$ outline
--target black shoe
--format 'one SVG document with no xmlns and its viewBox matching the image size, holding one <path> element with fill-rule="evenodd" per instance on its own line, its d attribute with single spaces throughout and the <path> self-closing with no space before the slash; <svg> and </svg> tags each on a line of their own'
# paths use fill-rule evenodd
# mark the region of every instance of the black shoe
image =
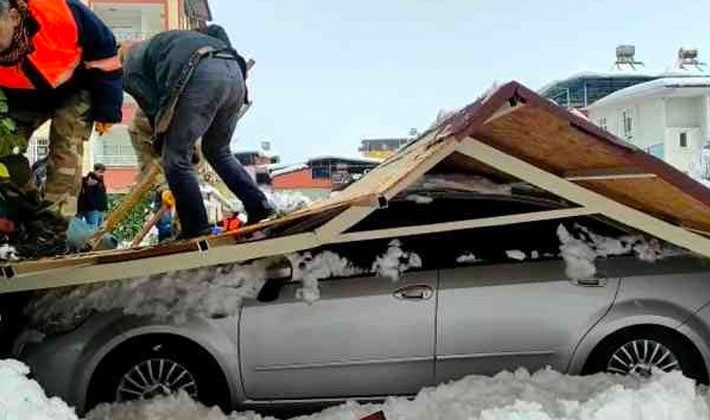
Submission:
<svg viewBox="0 0 710 420">
<path fill-rule="evenodd" d="M 175 241 L 179 241 L 192 239 L 196 238 L 210 235 L 212 233 L 212 229 L 211 228 L 207 228 L 200 231 L 192 233 L 179 232 L 174 238 L 173 240 Z"/>
<path fill-rule="evenodd" d="M 267 219 L 274 217 L 277 213 L 275 209 L 271 206 L 267 206 L 257 209 L 252 209 L 251 211 L 247 211 L 247 221 L 245 225 L 246 226 L 257 224 Z"/>
</svg>

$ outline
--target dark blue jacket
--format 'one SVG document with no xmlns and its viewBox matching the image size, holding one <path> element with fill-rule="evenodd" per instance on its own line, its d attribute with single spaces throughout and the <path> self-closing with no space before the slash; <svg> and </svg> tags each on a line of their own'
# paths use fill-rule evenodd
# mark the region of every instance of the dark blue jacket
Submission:
<svg viewBox="0 0 710 420">
<path fill-rule="evenodd" d="M 157 134 L 164 132 L 170 123 L 176 103 L 199 61 L 207 51 L 226 51 L 234 56 L 245 74 L 246 70 L 244 59 L 220 39 L 194 31 L 174 30 L 161 33 L 149 40 L 138 45 L 129 53 L 124 65 L 124 88 L 137 102 L 148 118 Z"/>
</svg>

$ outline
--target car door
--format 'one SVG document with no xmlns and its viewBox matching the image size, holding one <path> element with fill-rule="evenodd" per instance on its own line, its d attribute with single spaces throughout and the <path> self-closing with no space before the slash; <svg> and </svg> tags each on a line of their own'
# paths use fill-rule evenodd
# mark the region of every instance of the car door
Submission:
<svg viewBox="0 0 710 420">
<path fill-rule="evenodd" d="M 467 259 L 459 259 L 458 267 L 441 270 L 437 326 L 436 381 L 444 381 L 470 374 L 492 375 L 505 370 L 511 371 L 523 366 L 532 371 L 549 366 L 564 372 L 576 346 L 585 334 L 608 310 L 613 302 L 619 283 L 617 278 L 605 278 L 601 272 L 596 278 L 582 282 L 571 281 L 566 274 L 564 261 L 558 256 L 559 243 L 555 234 L 559 221 L 545 221 L 455 233 L 458 239 L 449 239 L 449 243 L 457 243 L 460 251 Z M 474 261 L 471 255 L 479 255 Z"/>
<path fill-rule="evenodd" d="M 397 282 L 372 275 L 320 281 L 320 300 L 310 304 L 294 298 L 300 283 L 286 283 L 273 303 L 252 302 L 245 305 L 242 311 L 239 328 L 239 344 L 243 385 L 249 400 L 282 399 L 314 399 L 359 396 L 365 397 L 398 394 L 412 394 L 433 382 L 437 270 L 404 273 Z M 375 249 L 373 245 L 362 243 L 362 247 Z"/>
</svg>

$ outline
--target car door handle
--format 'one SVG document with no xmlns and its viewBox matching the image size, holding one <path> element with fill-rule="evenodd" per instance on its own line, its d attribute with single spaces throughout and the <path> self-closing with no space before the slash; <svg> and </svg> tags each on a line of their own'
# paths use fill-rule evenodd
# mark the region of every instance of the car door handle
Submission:
<svg viewBox="0 0 710 420">
<path fill-rule="evenodd" d="M 603 287 L 607 285 L 608 281 L 608 277 L 598 273 L 594 276 L 592 278 L 577 280 L 572 281 L 572 284 L 582 287 Z"/>
<path fill-rule="evenodd" d="M 425 285 L 415 285 L 413 286 L 409 286 L 398 289 L 393 294 L 395 298 L 405 300 L 425 300 L 429 299 L 433 296 L 434 292 L 433 288 L 429 286 Z"/>
</svg>

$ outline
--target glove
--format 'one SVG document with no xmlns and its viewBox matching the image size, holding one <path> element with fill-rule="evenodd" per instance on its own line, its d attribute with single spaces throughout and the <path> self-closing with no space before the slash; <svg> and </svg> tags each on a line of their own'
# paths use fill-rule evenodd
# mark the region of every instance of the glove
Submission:
<svg viewBox="0 0 710 420">
<path fill-rule="evenodd" d="M 172 209 L 175 205 L 175 200 L 173 195 L 171 191 L 170 190 L 166 190 L 161 193 L 161 201 L 163 206 L 169 209 Z"/>
<path fill-rule="evenodd" d="M 96 122 L 95 125 L 95 130 L 100 136 L 105 134 L 110 130 L 113 125 L 112 123 Z"/>
</svg>

